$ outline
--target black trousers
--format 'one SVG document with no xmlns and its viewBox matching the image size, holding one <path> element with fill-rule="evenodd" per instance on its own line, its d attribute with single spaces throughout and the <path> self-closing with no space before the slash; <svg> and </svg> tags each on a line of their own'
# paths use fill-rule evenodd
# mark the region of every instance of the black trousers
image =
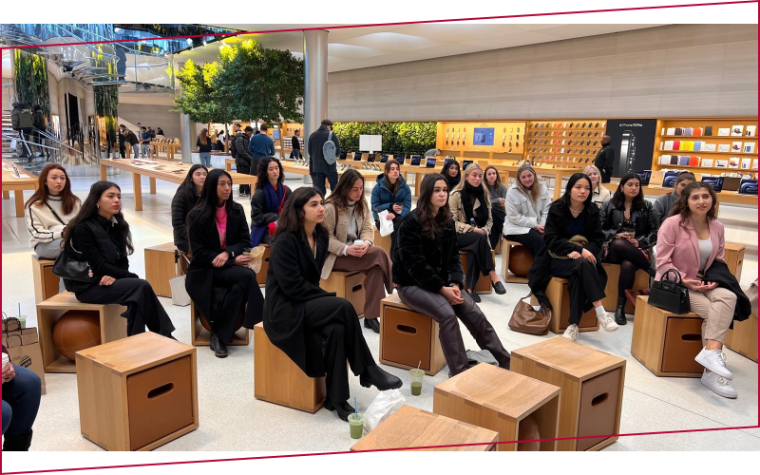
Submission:
<svg viewBox="0 0 760 475">
<path fill-rule="evenodd" d="M 439 323 L 439 338 L 447 364 L 452 375 L 458 374 L 468 369 L 468 360 L 461 333 L 458 318 L 462 321 L 481 349 L 489 350 L 502 368 L 510 369 L 510 355 L 500 341 L 494 329 L 481 310 L 475 303 L 467 292 L 462 292 L 463 304 L 453 306 L 440 294 L 430 292 L 417 286 L 398 287 L 399 298 L 406 305 L 417 312 L 427 315 Z"/>
<path fill-rule="evenodd" d="M 604 289 L 606 284 L 606 279 L 602 279 L 595 265 L 583 258 L 573 259 L 561 259 L 551 258 L 551 276 L 569 279 L 568 289 L 570 298 L 570 310 L 569 323 L 579 325 L 583 313 L 591 308 L 593 302 L 601 300 L 605 297 Z"/>
<path fill-rule="evenodd" d="M 482 273 L 483 276 L 487 276 L 495 267 L 491 252 L 488 235 L 483 234 L 476 232 L 468 232 L 470 233 L 457 234 L 458 247 L 460 251 L 466 251 L 468 254 L 466 274 L 466 278 L 468 283 L 467 287 L 473 290 L 478 279 L 478 273 Z"/>
<path fill-rule="evenodd" d="M 507 240 L 518 242 L 527 248 L 535 258 L 545 246 L 543 235 L 534 229 L 530 229 L 527 234 L 515 235 L 504 235 Z"/>
<path fill-rule="evenodd" d="M 242 174 L 250 174 L 250 164 L 246 165 L 236 161 L 236 172 Z M 251 185 L 242 185 L 242 183 L 239 187 L 239 194 L 250 194 L 251 190 Z"/>
<path fill-rule="evenodd" d="M 503 227 L 505 219 L 505 211 L 500 207 L 492 206 L 491 210 L 492 214 L 492 219 L 493 223 L 490 234 L 489 238 L 490 244 L 492 249 L 495 249 L 499 241 L 499 239 L 503 231 Z"/>
<path fill-rule="evenodd" d="M 650 262 L 641 250 L 629 242 L 623 239 L 613 239 L 609 244 L 608 253 L 606 259 L 607 262 L 621 265 L 621 270 L 618 282 L 618 300 L 625 297 L 625 290 L 632 290 L 635 280 L 635 272 L 640 269 L 645 270 L 649 268 Z"/>
<path fill-rule="evenodd" d="M 97 304 L 117 304 L 127 306 L 127 311 L 121 315 L 127 319 L 127 335 L 130 336 L 144 332 L 146 327 L 152 332 L 168 337 L 175 329 L 169 317 L 157 297 L 151 286 L 146 280 L 135 278 L 117 279 L 111 286 L 94 285 L 83 291 L 75 294 L 79 302 Z"/>
<path fill-rule="evenodd" d="M 605 171 L 604 169 L 600 169 L 602 183 L 610 183 L 611 181 L 612 173 L 614 173 L 610 170 L 611 171 Z"/>
<path fill-rule="evenodd" d="M 331 192 L 336 188 L 338 181 L 338 176 L 337 172 L 331 172 L 327 173 L 310 173 L 313 181 L 313 187 L 318 190 L 322 193 L 323 197 L 326 196 L 325 178 L 327 179 L 330 185 Z"/>
<path fill-rule="evenodd" d="M 250 268 L 239 266 L 232 266 L 228 268 L 215 268 L 213 277 L 214 297 L 212 305 L 212 315 L 209 322 L 213 332 L 224 342 L 228 344 L 233 341 L 239 318 L 244 313 L 243 326 L 252 330 L 254 325 L 262 321 L 264 300 L 256 280 L 256 274 Z"/>
<path fill-rule="evenodd" d="M 306 302 L 304 306 L 304 324 L 306 331 L 320 333 L 323 339 L 324 357 L 326 372 L 326 398 L 335 403 L 340 403 L 348 400 L 350 396 L 348 376 L 346 366 L 347 360 L 353 373 L 358 376 L 364 372 L 367 367 L 375 366 L 376 363 L 366 342 L 359 324 L 359 320 L 352 304 L 343 298 L 333 297 L 323 297 Z"/>
</svg>

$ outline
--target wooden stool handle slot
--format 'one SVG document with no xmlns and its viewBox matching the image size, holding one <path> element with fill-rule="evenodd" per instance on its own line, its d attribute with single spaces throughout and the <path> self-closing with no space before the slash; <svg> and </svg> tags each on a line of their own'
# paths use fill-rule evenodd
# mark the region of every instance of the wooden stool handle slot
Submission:
<svg viewBox="0 0 760 475">
<path fill-rule="evenodd" d="M 154 399 L 169 393 L 174 390 L 174 383 L 168 383 L 163 385 L 148 392 L 147 399 Z"/>
<path fill-rule="evenodd" d="M 413 327 L 406 325 L 397 325 L 395 329 L 401 333 L 405 333 L 410 334 L 412 335 L 417 334 L 417 329 Z"/>
<path fill-rule="evenodd" d="M 596 406 L 604 402 L 608 399 L 609 395 L 609 393 L 603 393 L 593 398 L 591 404 L 592 406 Z"/>
</svg>

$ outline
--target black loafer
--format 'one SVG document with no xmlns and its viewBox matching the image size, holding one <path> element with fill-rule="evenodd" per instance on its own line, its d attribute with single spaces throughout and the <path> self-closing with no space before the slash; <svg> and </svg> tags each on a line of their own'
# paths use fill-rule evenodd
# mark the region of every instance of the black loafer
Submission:
<svg viewBox="0 0 760 475">
<path fill-rule="evenodd" d="M 364 327 L 372 330 L 376 333 L 380 334 L 380 327 L 379 323 L 377 319 L 366 319 L 365 317 L 364 322 Z"/>
<path fill-rule="evenodd" d="M 393 389 L 398 389 L 402 387 L 403 383 L 399 378 L 383 370 L 376 365 L 374 365 L 366 368 L 364 372 L 360 376 L 360 385 L 368 388 L 374 385 L 378 390 L 383 391 Z"/>
<path fill-rule="evenodd" d="M 492 282 L 492 286 L 497 294 L 501 295 L 505 295 L 507 291 L 506 290 L 502 282 L 500 281 L 495 283 Z"/>
<path fill-rule="evenodd" d="M 341 403 L 333 403 L 331 400 L 327 399 L 325 401 L 324 408 L 332 412 L 336 412 L 336 415 L 342 420 L 347 422 L 349 415 L 354 413 L 356 411 L 354 409 L 348 402 L 344 401 Z"/>
<path fill-rule="evenodd" d="M 214 352 L 216 357 L 221 358 L 225 358 L 228 356 L 228 352 L 226 346 L 216 334 L 212 333 L 210 341 L 210 349 Z"/>
<path fill-rule="evenodd" d="M 469 291 L 470 295 L 472 299 L 475 303 L 479 303 L 481 302 L 481 298 L 477 292 L 474 289 Z"/>
</svg>

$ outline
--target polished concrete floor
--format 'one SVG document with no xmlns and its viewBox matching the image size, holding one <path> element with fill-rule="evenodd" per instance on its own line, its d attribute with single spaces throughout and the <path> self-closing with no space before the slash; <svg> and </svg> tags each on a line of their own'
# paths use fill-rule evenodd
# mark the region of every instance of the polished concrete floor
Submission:
<svg viewBox="0 0 760 475">
<path fill-rule="evenodd" d="M 198 347 L 198 368 L 200 429 L 158 449 L 172 451 L 344 451 L 352 446 L 347 424 L 324 409 L 313 415 L 256 400 L 253 396 L 253 345 L 246 347 L 232 347 L 228 359 L 220 360 L 206 347 Z M 698 378 L 657 378 L 632 357 L 630 352 L 633 323 L 614 333 L 597 332 L 581 334 L 580 343 L 626 358 L 627 362 L 621 425 L 621 434 L 758 426 L 758 365 L 746 358 L 727 349 L 728 365 L 735 375 L 734 384 L 740 396 L 735 401 L 721 398 L 702 386 Z M 55 451 L 101 450 L 81 436 L 75 374 L 46 374 L 47 389 L 35 427 L 34 450 Z M 20 302 L 22 312 L 30 316 L 30 325 L 34 325 L 35 317 L 30 250 L 23 220 L 14 217 L 13 201 L 3 201 L 2 301 L 4 312 L 15 313 Z M 132 271 L 144 276 L 143 248 L 172 241 L 170 205 L 175 186 L 158 181 L 158 194 L 143 196 L 145 212 L 134 212 L 131 174 L 111 177 L 122 186 L 125 214 L 132 229 L 136 250 L 130 261 Z M 635 451 L 652 450 L 760 450 L 760 428 L 659 435 L 625 436 L 605 450 Z M 507 284 L 507 296 L 485 295 L 481 306 L 508 350 L 514 350 L 556 336 L 533 336 L 512 332 L 507 325 L 515 303 L 528 292 L 525 285 Z M 434 377 L 426 377 L 422 396 L 416 397 L 410 395 L 408 374 L 402 370 L 384 367 L 406 381 L 402 391 L 408 405 L 432 411 L 433 386 L 447 379 L 446 367 Z M 178 330 L 174 335 L 181 341 L 190 343 L 189 308 L 173 307 L 169 299 L 161 299 Z M 351 393 L 357 398 L 360 411 L 366 409 L 377 394 L 376 390 L 361 388 L 356 377 L 351 379 Z M 748 285 L 757 275 L 757 258 L 748 256 L 744 263 L 743 283 Z M 91 178 L 74 178 L 73 189 L 83 199 L 91 182 Z M 365 329 L 363 334 L 377 359 L 379 336 Z M 463 326 L 465 344 L 470 350 L 478 347 Z M 302 180 L 287 180 L 290 187 L 303 186 Z M 502 267 L 497 255 L 497 270 Z M 149 189 L 146 179 L 142 190 Z"/>
</svg>

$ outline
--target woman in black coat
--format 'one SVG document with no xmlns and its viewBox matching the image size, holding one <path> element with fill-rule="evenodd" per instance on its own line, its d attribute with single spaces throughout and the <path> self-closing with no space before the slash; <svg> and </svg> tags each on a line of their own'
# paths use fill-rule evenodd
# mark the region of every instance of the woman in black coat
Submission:
<svg viewBox="0 0 760 475">
<path fill-rule="evenodd" d="M 401 380 L 379 368 L 376 364 L 363 336 L 357 315 L 351 303 L 321 289 L 319 285 L 322 268 L 328 255 L 329 233 L 323 225 L 325 210 L 321 193 L 313 188 L 298 188 L 286 202 L 272 244 L 271 255 L 266 285 L 266 306 L 264 314 L 264 329 L 271 342 L 289 356 L 311 378 L 326 376 L 327 395 L 324 408 L 335 412 L 344 422 L 354 409 L 347 401 L 350 396 L 346 360 L 354 374 L 360 376 L 360 384 L 365 387 L 375 386 L 380 390 L 397 389 L 402 386 Z"/>
<path fill-rule="evenodd" d="M 621 179 L 617 190 L 610 201 L 606 202 L 601 209 L 601 224 L 605 237 L 605 248 L 604 257 L 606 262 L 617 264 L 621 266 L 618 288 L 615 322 L 619 325 L 627 324 L 625 312 L 626 297 L 625 291 L 633 288 L 637 269 L 646 270 L 653 278 L 657 271 L 651 263 L 651 248 L 656 244 L 659 221 L 653 210 L 653 205 L 645 200 L 639 176 L 634 173 L 627 173 Z"/>
<path fill-rule="evenodd" d="M 203 165 L 196 164 L 191 167 L 182 183 L 177 190 L 171 204 L 174 241 L 175 246 L 186 255 L 189 253 L 189 245 L 186 220 L 188 212 L 193 209 L 198 202 L 209 170 Z"/>
<path fill-rule="evenodd" d="M 458 318 L 462 320 L 480 347 L 489 350 L 503 368 L 510 369 L 510 354 L 505 350 L 492 326 L 467 292 L 461 292 L 465 278 L 459 255 L 455 225 L 448 203 L 448 184 L 441 174 L 430 174 L 425 176 L 421 184 L 421 193 L 417 208 L 406 217 L 399 228 L 398 247 L 393 260 L 393 278 L 398 287 L 399 297 L 404 304 L 416 311 L 429 316 L 440 324 L 439 338 L 451 375 L 456 375 L 468 369 L 468 360 L 460 329 Z"/>
<path fill-rule="evenodd" d="M 188 232 L 192 257 L 186 280 L 186 289 L 199 311 L 211 327 L 210 347 L 217 357 L 223 358 L 228 355 L 226 345 L 233 341 L 240 313 L 244 312 L 243 327 L 250 329 L 260 322 L 263 309 L 263 297 L 257 284 L 254 271 L 247 267 L 251 257 L 243 251 L 249 247 L 249 231 L 243 207 L 232 200 L 232 179 L 225 170 L 216 169 L 207 174 L 199 204 L 188 214 Z"/>
<path fill-rule="evenodd" d="M 113 182 L 99 181 L 92 185 L 90 192 L 76 217 L 68 224 L 63 233 L 64 252 L 73 260 L 86 262 L 89 267 L 91 281 L 64 279 L 66 290 L 74 293 L 79 302 L 96 304 L 117 304 L 126 306 L 127 310 L 123 315 L 127 320 L 127 336 L 144 332 L 146 326 L 151 331 L 172 338 L 172 333 L 175 329 L 169 317 L 158 300 L 150 284 L 129 271 L 128 255 L 134 251 L 129 226 L 121 212 L 121 189 Z"/>
<path fill-rule="evenodd" d="M 594 308 L 601 326 L 607 331 L 616 331 L 618 327 L 602 306 L 607 277 L 601 263 L 602 248 L 604 237 L 600 223 L 600 210 L 592 203 L 591 180 L 581 172 L 571 176 L 566 186 L 565 194 L 551 205 L 544 230 L 544 239 L 546 246 L 537 256 L 529 272 L 529 285 L 534 295 L 544 304 L 549 304 L 544 292 L 552 276 L 569 280 L 570 314 L 568 327 L 562 336 L 572 341 L 576 341 L 578 337 L 578 325 L 584 312 Z M 577 237 L 585 238 L 585 243 Z"/>
</svg>

